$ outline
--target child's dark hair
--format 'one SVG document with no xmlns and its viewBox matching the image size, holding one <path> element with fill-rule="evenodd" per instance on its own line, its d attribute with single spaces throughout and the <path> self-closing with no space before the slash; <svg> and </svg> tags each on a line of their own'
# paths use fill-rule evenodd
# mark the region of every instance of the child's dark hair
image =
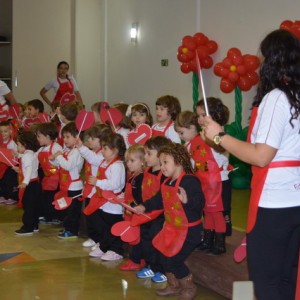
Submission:
<svg viewBox="0 0 300 300">
<path fill-rule="evenodd" d="M 112 134 L 105 136 L 101 141 L 101 145 L 102 147 L 106 146 L 110 148 L 111 149 L 117 149 L 118 151 L 118 155 L 122 161 L 123 160 L 124 160 L 125 153 L 126 151 L 126 147 L 123 136 L 119 134 L 113 133 Z"/>
<path fill-rule="evenodd" d="M 40 123 L 37 128 L 36 131 L 37 135 L 39 133 L 45 136 L 49 136 L 51 141 L 54 141 L 58 136 L 58 131 L 57 126 L 53 123 Z"/>
<path fill-rule="evenodd" d="M 79 132 L 77 128 L 76 127 L 75 122 L 71 122 L 67 124 L 63 127 L 63 128 L 61 132 L 62 136 L 63 135 L 67 133 L 71 134 L 73 137 L 77 137 L 77 136 Z"/>
<path fill-rule="evenodd" d="M 0 122 L 0 127 L 3 126 L 10 126 L 11 124 L 9 120 L 4 121 Z"/>
<path fill-rule="evenodd" d="M 162 154 L 166 154 L 172 156 L 176 165 L 180 165 L 182 166 L 184 171 L 188 174 L 193 174 L 194 172 L 191 163 L 191 158 L 185 146 L 182 145 L 177 143 L 173 143 L 171 144 L 161 148 L 158 154 L 159 157 Z"/>
<path fill-rule="evenodd" d="M 25 131 L 16 136 L 16 142 L 18 142 L 25 147 L 26 150 L 31 150 L 35 152 L 40 148 L 40 146 L 37 140 L 36 136 L 33 132 L 29 131 Z"/>
<path fill-rule="evenodd" d="M 123 117 L 123 118 L 119 124 L 117 125 L 124 128 L 130 128 L 130 124 L 131 122 L 129 117 L 125 115 L 129 105 L 125 103 L 118 103 L 111 106 L 117 109 L 122 113 Z"/>
<path fill-rule="evenodd" d="M 129 114 L 127 114 L 131 119 L 132 114 L 135 112 L 143 113 L 146 114 L 146 119 L 145 123 L 149 125 L 150 126 L 152 126 L 153 122 L 153 119 L 149 108 L 148 105 L 147 105 L 143 103 L 137 103 L 131 106 L 131 110 Z M 131 120 L 131 127 L 135 127 L 135 126 Z"/>
<path fill-rule="evenodd" d="M 167 145 L 171 145 L 172 143 L 172 141 L 164 136 L 156 136 L 151 138 L 146 141 L 145 146 L 146 147 L 151 150 L 156 150 L 158 151 L 163 147 Z"/>
<path fill-rule="evenodd" d="M 98 124 L 93 126 L 92 127 L 85 131 L 84 135 L 87 139 L 88 137 L 95 138 L 99 138 L 100 141 L 108 135 L 114 134 L 113 133 L 112 128 L 105 124 Z"/>
<path fill-rule="evenodd" d="M 192 125 L 196 126 L 197 129 L 198 125 L 198 118 L 196 114 L 194 112 L 190 111 L 183 111 L 177 115 L 175 122 L 175 128 L 177 127 L 190 128 L 191 124 Z"/>
<path fill-rule="evenodd" d="M 41 113 L 45 112 L 44 111 L 44 105 L 42 101 L 38 99 L 35 99 L 31 100 L 27 102 L 27 106 L 31 106 L 38 110 Z"/>
<path fill-rule="evenodd" d="M 68 103 L 60 107 L 60 111 L 63 116 L 69 121 L 75 121 L 76 118 L 80 109 L 79 104 L 76 102 L 70 102 L 72 103 Z"/>
<path fill-rule="evenodd" d="M 162 106 L 167 108 L 168 109 L 168 113 L 173 121 L 175 120 L 177 115 L 181 112 L 181 106 L 179 101 L 178 98 L 175 97 L 170 95 L 164 95 L 166 96 L 159 97 L 156 102 L 156 106 Z"/>
<path fill-rule="evenodd" d="M 223 126 L 228 123 L 229 117 L 229 111 L 228 107 L 224 105 L 222 101 L 218 98 L 210 97 L 208 98 L 207 99 L 207 104 L 209 113 L 212 119 L 216 122 L 222 126 Z M 197 102 L 196 107 L 205 107 L 204 105 L 204 101 L 202 98 L 201 100 Z"/>
</svg>

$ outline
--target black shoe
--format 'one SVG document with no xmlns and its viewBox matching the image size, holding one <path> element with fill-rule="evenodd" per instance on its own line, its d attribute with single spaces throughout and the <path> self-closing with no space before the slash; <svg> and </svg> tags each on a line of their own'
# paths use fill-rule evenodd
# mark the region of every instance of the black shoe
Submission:
<svg viewBox="0 0 300 300">
<path fill-rule="evenodd" d="M 33 235 L 33 231 L 29 231 L 25 229 L 22 227 L 21 228 L 15 231 L 15 233 L 16 235 L 29 236 Z"/>
</svg>

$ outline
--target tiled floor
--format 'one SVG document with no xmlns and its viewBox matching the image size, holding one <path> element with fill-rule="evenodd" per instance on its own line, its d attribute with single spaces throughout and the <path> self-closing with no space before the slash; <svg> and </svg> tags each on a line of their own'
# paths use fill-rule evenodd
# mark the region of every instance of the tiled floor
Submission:
<svg viewBox="0 0 300 300">
<path fill-rule="evenodd" d="M 85 238 L 69 241 L 60 240 L 56 236 L 60 228 L 52 225 L 40 225 L 40 232 L 30 236 L 17 236 L 13 233 L 20 225 L 22 210 L 15 207 L 0 206 L 0 300 L 7 300 L 78 300 L 93 300 L 100 299 L 104 300 L 135 299 L 143 300 L 154 299 L 164 299 L 155 295 L 155 289 L 160 288 L 164 284 L 154 284 L 149 280 L 136 279 L 134 272 L 120 272 L 117 267 L 120 262 L 102 262 L 101 260 L 89 258 L 88 251 L 81 246 Z M 237 228 L 245 228 L 248 191 L 234 191 L 233 208 L 233 222 Z M 197 299 L 208 300 L 220 300 L 224 298 L 206 289 L 199 286 Z"/>
</svg>

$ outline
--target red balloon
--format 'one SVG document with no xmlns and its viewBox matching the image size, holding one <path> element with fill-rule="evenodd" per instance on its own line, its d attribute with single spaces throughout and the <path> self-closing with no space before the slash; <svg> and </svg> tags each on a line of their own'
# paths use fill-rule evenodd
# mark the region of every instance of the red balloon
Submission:
<svg viewBox="0 0 300 300">
<path fill-rule="evenodd" d="M 234 87 L 233 83 L 227 79 L 222 78 L 221 82 L 220 83 L 220 89 L 225 93 L 229 93 L 233 91 Z"/>
<path fill-rule="evenodd" d="M 243 91 L 248 91 L 252 86 L 250 79 L 246 76 L 241 76 L 238 81 L 237 84 L 239 88 Z"/>
<path fill-rule="evenodd" d="M 191 71 L 197 73 L 198 71 L 198 67 L 195 59 L 194 59 L 189 62 L 190 68 Z"/>
<path fill-rule="evenodd" d="M 222 76 L 221 73 L 223 71 L 224 67 L 222 63 L 217 63 L 216 65 L 215 63 L 214 70 L 215 75 L 219 76 L 220 77 Z"/>
<path fill-rule="evenodd" d="M 177 52 L 179 53 L 183 53 L 183 50 L 185 47 L 181 45 L 180 47 L 179 45 Z"/>
<path fill-rule="evenodd" d="M 222 72 L 221 70 L 221 75 L 223 78 L 227 78 L 229 74 L 230 70 L 227 68 L 223 68 Z"/>
<path fill-rule="evenodd" d="M 211 57 L 209 56 L 205 57 L 205 58 L 200 60 L 201 64 L 201 67 L 207 69 L 211 68 L 213 64 L 213 61 Z"/>
<path fill-rule="evenodd" d="M 250 80 L 252 85 L 256 85 L 259 81 L 259 76 L 256 72 L 252 71 L 250 73 L 249 71 L 246 75 Z"/>
<path fill-rule="evenodd" d="M 243 60 L 242 56 L 236 56 L 232 58 L 233 64 L 237 66 L 241 65 L 242 63 L 243 65 Z"/>
<path fill-rule="evenodd" d="M 179 61 L 184 63 L 189 61 L 190 60 L 188 55 L 187 54 L 179 53 L 177 54 L 177 58 Z"/>
<path fill-rule="evenodd" d="M 188 47 L 186 46 L 190 43 L 193 43 L 194 41 L 192 37 L 188 35 L 186 36 L 184 36 L 182 40 L 182 44 L 184 47 Z"/>
<path fill-rule="evenodd" d="M 237 56 L 242 56 L 241 51 L 237 48 L 232 48 L 228 50 L 227 55 L 228 57 L 232 59 Z"/>
<path fill-rule="evenodd" d="M 197 33 L 193 36 L 194 40 L 195 41 L 196 41 L 197 46 L 201 46 L 206 44 L 208 42 L 208 38 L 202 33 Z"/>
<path fill-rule="evenodd" d="M 203 46 L 200 46 L 196 49 L 199 59 L 202 60 L 208 56 L 209 55 L 209 51 L 208 51 L 207 47 Z"/>
<path fill-rule="evenodd" d="M 186 54 L 189 60 L 190 61 L 194 59 L 195 57 L 195 51 L 188 51 Z"/>
<path fill-rule="evenodd" d="M 190 72 L 191 72 L 190 64 L 188 63 L 183 63 L 180 68 L 182 72 L 186 74 Z"/>
<path fill-rule="evenodd" d="M 229 80 L 233 83 L 235 84 L 239 79 L 239 74 L 236 72 L 229 72 L 228 76 L 228 80 Z"/>
<path fill-rule="evenodd" d="M 229 58 L 227 57 L 223 59 L 223 63 L 224 67 L 229 68 L 231 68 L 229 67 L 233 65 L 233 64 L 232 60 Z"/>
<path fill-rule="evenodd" d="M 218 48 L 218 46 L 216 42 L 212 40 L 210 40 L 206 45 L 207 48 L 209 52 L 209 54 L 212 54 L 216 52 Z"/>
<path fill-rule="evenodd" d="M 186 48 L 187 48 L 192 51 L 194 51 L 196 49 L 197 45 L 194 41 L 187 41 L 185 44 Z"/>
<path fill-rule="evenodd" d="M 294 23 L 290 20 L 287 20 L 283 21 L 280 25 L 280 29 L 289 30 L 293 24 Z"/>
<path fill-rule="evenodd" d="M 294 25 L 290 28 L 290 32 L 295 35 L 299 40 L 300 38 L 300 26 Z"/>
<path fill-rule="evenodd" d="M 239 65 L 238 67 L 237 65 L 237 69 L 236 72 L 241 76 L 245 74 L 246 74 L 247 70 L 245 66 L 243 65 Z"/>
<path fill-rule="evenodd" d="M 244 62 L 244 64 L 247 70 L 249 71 L 253 71 L 257 69 L 259 67 L 260 63 L 260 62 L 257 56 L 251 55 L 245 55 L 243 56 Z"/>
</svg>

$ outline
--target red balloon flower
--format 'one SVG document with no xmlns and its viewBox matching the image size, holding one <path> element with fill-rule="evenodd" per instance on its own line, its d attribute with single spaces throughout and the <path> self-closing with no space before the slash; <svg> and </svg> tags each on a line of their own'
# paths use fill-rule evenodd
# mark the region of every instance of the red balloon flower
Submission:
<svg viewBox="0 0 300 300">
<path fill-rule="evenodd" d="M 178 52 L 177 56 L 178 60 L 182 63 L 181 70 L 183 73 L 196 72 L 198 71 L 197 67 L 196 56 L 196 52 L 199 58 L 201 67 L 207 69 L 212 67 L 213 61 L 210 55 L 216 52 L 218 47 L 217 43 L 213 40 L 209 40 L 207 36 L 202 33 L 197 33 L 193 36 L 184 36 L 182 40 L 182 45 L 178 47 Z"/>
<path fill-rule="evenodd" d="M 247 55 L 242 55 L 240 50 L 236 48 L 232 48 L 228 50 L 226 59 L 225 57 L 222 62 L 218 63 L 214 66 L 214 74 L 222 78 L 220 84 L 220 88 L 224 93 L 228 93 L 232 92 L 237 85 L 239 89 L 243 91 L 248 91 L 253 86 L 257 84 L 259 80 L 259 76 L 255 71 L 259 66 L 260 62 L 257 56 L 246 54 Z"/>
<path fill-rule="evenodd" d="M 280 25 L 280 29 L 283 29 L 288 31 L 295 35 L 299 40 L 300 38 L 300 21 L 298 20 L 294 21 L 294 22 L 290 20 L 284 20 Z"/>
</svg>

